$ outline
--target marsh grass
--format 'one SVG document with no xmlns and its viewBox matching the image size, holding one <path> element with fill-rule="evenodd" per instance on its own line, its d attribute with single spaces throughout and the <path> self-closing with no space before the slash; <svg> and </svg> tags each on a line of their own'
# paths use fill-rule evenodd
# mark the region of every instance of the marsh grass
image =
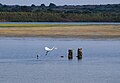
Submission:
<svg viewBox="0 0 120 83">
<path fill-rule="evenodd" d="M 0 24 L 0 27 L 51 27 L 64 26 L 73 26 L 75 25 L 62 24 Z"/>
<path fill-rule="evenodd" d="M 94 25 L 96 24 L 87 24 L 83 25 L 79 24 L 78 25 L 74 24 L 0 24 L 0 27 L 61 27 L 74 26 L 96 26 Z M 104 26 L 102 25 L 96 25 L 97 26 Z M 107 26 L 107 25 L 103 25 L 105 26 Z"/>
</svg>

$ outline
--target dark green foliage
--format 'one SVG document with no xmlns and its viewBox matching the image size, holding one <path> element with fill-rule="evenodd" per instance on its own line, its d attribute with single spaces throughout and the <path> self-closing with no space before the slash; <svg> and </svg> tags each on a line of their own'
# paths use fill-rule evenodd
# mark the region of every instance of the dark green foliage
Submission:
<svg viewBox="0 0 120 83">
<path fill-rule="evenodd" d="M 31 7 L 35 7 L 34 3 L 33 5 L 32 3 Z"/>
<path fill-rule="evenodd" d="M 47 21 L 47 22 L 52 21 L 73 21 L 82 22 L 80 21 L 85 22 L 92 22 L 90 21 L 97 22 L 120 22 L 120 4 L 116 4 L 100 5 L 81 5 L 83 6 L 77 5 L 76 6 L 72 5 L 56 6 L 56 5 L 52 3 L 51 2 L 49 6 L 44 6 L 46 5 L 42 4 L 39 6 L 35 6 L 33 3 L 31 6 L 27 6 L 11 5 L 4 5 L 0 4 L 0 21 L 7 21 L 14 22 L 12 21 L 19 22 L 26 22 L 30 21 L 34 22 Z"/>
<path fill-rule="evenodd" d="M 50 3 L 49 6 L 51 8 L 56 8 L 56 5 L 54 3 Z"/>
<path fill-rule="evenodd" d="M 45 4 L 40 4 L 42 5 L 39 7 L 44 8 L 46 7 Z"/>
</svg>

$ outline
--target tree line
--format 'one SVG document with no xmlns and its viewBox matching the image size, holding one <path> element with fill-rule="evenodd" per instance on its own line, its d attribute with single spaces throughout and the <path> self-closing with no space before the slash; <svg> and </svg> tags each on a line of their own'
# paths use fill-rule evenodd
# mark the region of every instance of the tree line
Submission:
<svg viewBox="0 0 120 83">
<path fill-rule="evenodd" d="M 115 4 L 99 5 L 71 5 L 57 6 L 53 3 L 50 3 L 49 6 L 45 6 L 45 4 L 41 4 L 40 6 L 37 6 L 33 4 L 31 6 L 27 6 L 11 5 L 6 5 L 0 4 L 0 21 L 11 22 L 57 22 L 55 21 L 60 22 L 120 22 L 120 4 Z"/>
</svg>

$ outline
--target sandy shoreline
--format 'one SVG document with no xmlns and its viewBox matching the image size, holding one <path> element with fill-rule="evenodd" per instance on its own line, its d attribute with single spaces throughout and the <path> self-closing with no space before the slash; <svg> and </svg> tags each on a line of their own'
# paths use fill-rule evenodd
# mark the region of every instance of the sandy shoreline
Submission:
<svg viewBox="0 0 120 83">
<path fill-rule="evenodd" d="M 56 26 L 48 27 L 50 26 L 38 27 L 39 26 L 35 27 L 0 27 L 0 37 L 48 37 L 63 38 L 120 38 L 120 25 L 83 25 L 77 26 L 73 25 L 75 26 Z"/>
</svg>

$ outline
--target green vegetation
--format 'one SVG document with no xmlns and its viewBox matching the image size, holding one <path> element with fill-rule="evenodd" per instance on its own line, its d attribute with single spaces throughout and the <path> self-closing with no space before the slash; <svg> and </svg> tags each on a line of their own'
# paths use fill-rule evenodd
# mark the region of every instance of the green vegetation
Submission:
<svg viewBox="0 0 120 83">
<path fill-rule="evenodd" d="M 77 6 L 72 5 L 56 6 L 56 5 L 52 3 L 51 2 L 49 6 L 44 6 L 46 5 L 42 4 L 39 6 L 35 6 L 33 3 L 31 6 L 27 6 L 11 5 L 4 5 L 0 4 L 0 21 L 3 22 L 120 22 L 120 4 L 115 4 L 99 5 L 75 5 Z"/>
<path fill-rule="evenodd" d="M 75 25 L 62 24 L 0 24 L 0 27 L 8 27 L 6 28 L 11 27 L 59 27 L 57 26 L 61 27 L 59 26 L 65 26 L 63 27 L 68 26 L 75 26 Z M 76 26 L 80 26 L 81 25 L 76 25 Z"/>
</svg>

